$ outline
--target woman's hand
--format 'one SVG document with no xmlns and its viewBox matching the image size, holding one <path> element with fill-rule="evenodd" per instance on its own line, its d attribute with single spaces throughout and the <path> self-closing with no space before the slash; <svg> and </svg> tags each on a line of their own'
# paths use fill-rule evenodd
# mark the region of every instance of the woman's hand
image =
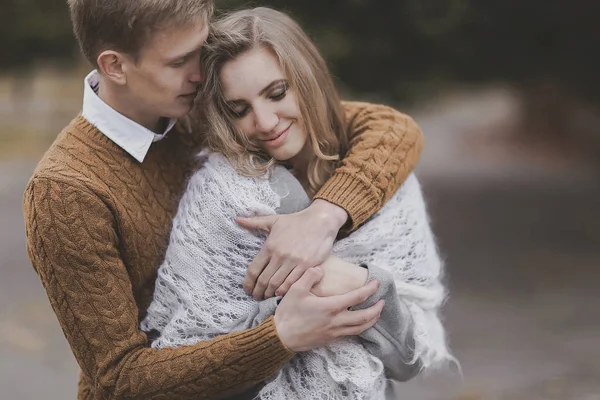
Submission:
<svg viewBox="0 0 600 400">
<path fill-rule="evenodd" d="M 259 253 L 249 266 L 244 283 L 244 290 L 258 300 L 284 294 L 289 290 L 290 286 L 300 278 L 307 269 L 321 264 L 327 259 L 331 252 L 333 244 L 339 230 L 347 220 L 348 216 L 345 210 L 324 200 L 317 199 L 306 209 L 293 214 L 246 218 L 238 218 L 238 223 L 248 229 L 259 229 L 269 232 L 269 236 Z"/>
<path fill-rule="evenodd" d="M 365 285 L 368 277 L 368 271 L 367 269 L 341 259 L 331 254 L 330 257 L 320 266 L 324 271 L 324 277 L 312 288 L 311 292 L 318 296 L 324 297 L 342 295 Z"/>
</svg>

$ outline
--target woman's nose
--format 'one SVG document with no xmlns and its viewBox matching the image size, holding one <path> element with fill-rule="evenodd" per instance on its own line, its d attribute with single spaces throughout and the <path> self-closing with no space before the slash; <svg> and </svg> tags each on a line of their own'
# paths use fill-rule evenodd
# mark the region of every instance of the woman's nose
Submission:
<svg viewBox="0 0 600 400">
<path fill-rule="evenodd" d="M 279 119 L 276 113 L 268 107 L 256 107 L 254 111 L 255 115 L 255 125 L 256 129 L 262 132 L 270 132 L 275 129 L 279 121 Z"/>
</svg>

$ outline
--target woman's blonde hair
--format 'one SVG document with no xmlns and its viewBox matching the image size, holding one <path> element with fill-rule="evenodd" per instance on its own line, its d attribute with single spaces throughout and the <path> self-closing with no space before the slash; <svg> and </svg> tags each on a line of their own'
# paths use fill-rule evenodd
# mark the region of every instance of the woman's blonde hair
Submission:
<svg viewBox="0 0 600 400">
<path fill-rule="evenodd" d="M 205 80 L 199 105 L 196 111 L 204 113 L 208 127 L 206 143 L 211 150 L 224 153 L 240 173 L 249 176 L 261 176 L 274 163 L 273 159 L 266 163 L 257 161 L 265 158 L 265 154 L 248 140 L 236 126 L 234 117 L 224 98 L 220 78 L 221 71 L 225 63 L 254 48 L 260 47 L 268 49 L 276 56 L 293 91 L 296 95 L 304 128 L 307 132 L 315 157 L 309 161 L 306 177 L 310 196 L 314 195 L 332 174 L 339 160 L 347 151 L 348 141 L 343 112 L 338 94 L 326 64 L 315 46 L 302 29 L 287 14 L 268 8 L 256 8 L 234 12 L 222 17 L 211 26 L 211 32 L 202 53 L 202 67 Z"/>
</svg>

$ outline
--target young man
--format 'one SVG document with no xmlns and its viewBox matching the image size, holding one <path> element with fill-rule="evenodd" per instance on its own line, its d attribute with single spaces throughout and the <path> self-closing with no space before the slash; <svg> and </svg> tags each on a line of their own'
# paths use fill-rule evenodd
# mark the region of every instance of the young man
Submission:
<svg viewBox="0 0 600 400">
<path fill-rule="evenodd" d="M 211 0 L 147 0 L 141 3 L 127 0 L 69 0 L 74 30 L 84 55 L 98 68 L 86 77 L 83 110 L 60 134 L 40 162 L 25 192 L 24 203 L 28 252 L 80 367 L 79 399 L 130 398 L 195 399 L 220 397 L 242 391 L 263 381 L 276 372 L 297 351 L 309 350 L 342 336 L 358 334 L 374 324 L 382 309 L 377 306 L 356 312 L 347 309 L 362 302 L 377 290 L 375 282 L 342 296 L 319 298 L 309 292 L 323 274 L 318 268 L 310 268 L 289 290 L 273 316 L 256 328 L 185 347 L 157 350 L 150 348 L 147 337 L 138 327 L 152 296 L 154 280 L 168 242 L 171 221 L 189 175 L 202 138 L 175 127 L 175 119 L 189 113 L 200 84 L 199 54 L 206 38 L 213 5 Z M 422 145 L 421 132 L 411 119 L 384 106 L 350 103 L 345 105 L 353 138 L 352 147 L 339 169 L 303 214 L 281 217 L 270 232 L 304 239 L 294 245 L 270 246 L 282 265 L 306 248 L 315 253 L 328 253 L 341 225 L 355 227 L 378 210 L 397 189 L 415 165 Z M 257 263 L 256 276 L 262 269 Z M 311 266 L 320 261 L 317 255 Z"/>
</svg>

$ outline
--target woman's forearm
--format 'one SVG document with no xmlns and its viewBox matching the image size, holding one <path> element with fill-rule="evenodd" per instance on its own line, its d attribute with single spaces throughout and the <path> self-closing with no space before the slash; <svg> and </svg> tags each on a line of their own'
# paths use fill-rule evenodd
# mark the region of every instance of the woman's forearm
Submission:
<svg viewBox="0 0 600 400">
<path fill-rule="evenodd" d="M 411 350 L 414 346 L 412 320 L 406 305 L 402 302 L 397 293 L 396 286 L 391 275 L 387 271 L 371 265 L 366 268 L 343 260 L 338 257 L 332 255 L 322 264 L 325 274 L 321 282 L 313 288 L 312 293 L 319 296 L 332 296 L 342 294 L 361 286 L 368 281 L 377 280 L 381 283 L 379 290 L 365 302 L 355 308 L 366 308 L 383 299 L 386 303 L 382 312 L 381 317 L 374 327 L 364 332 L 360 336 L 369 352 L 381 359 L 386 368 L 386 374 L 388 378 L 400 381 L 405 381 L 416 375 L 422 366 L 418 361 L 413 360 L 414 355 Z"/>
<path fill-rule="evenodd" d="M 385 300 L 385 305 L 382 311 L 381 316 L 377 323 L 371 328 L 359 335 L 368 351 L 380 359 L 385 366 L 387 378 L 399 381 L 406 381 L 417 375 L 422 366 L 420 360 L 416 359 L 413 350 L 415 346 L 414 337 L 414 324 L 412 316 L 407 304 L 398 294 L 397 288 L 392 276 L 388 271 L 373 265 L 368 265 L 368 281 L 376 280 L 380 282 L 378 291 L 363 303 L 352 309 L 363 309 L 381 300 Z"/>
</svg>

